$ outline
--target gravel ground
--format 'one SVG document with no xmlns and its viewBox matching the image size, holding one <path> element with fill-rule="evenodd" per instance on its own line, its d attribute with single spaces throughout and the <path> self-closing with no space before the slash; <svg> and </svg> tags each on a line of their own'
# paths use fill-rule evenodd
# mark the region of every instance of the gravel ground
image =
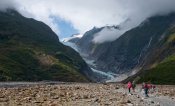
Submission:
<svg viewBox="0 0 175 106">
<path fill-rule="evenodd" d="M 26 82 L 14 84 L 16 83 L 14 81 L 13 84 L 9 83 L 8 84 L 0 83 L 0 106 L 150 106 L 174 106 L 175 102 L 175 86 L 156 86 L 156 91 L 153 92 L 149 94 L 150 98 L 145 98 L 141 91 L 140 86 L 140 85 L 137 86 L 135 91 L 131 95 L 127 93 L 126 85 L 118 84 L 106 84 L 84 83 L 61 83 L 57 82 L 51 83 L 52 82 L 46 83 L 24 83 Z"/>
</svg>

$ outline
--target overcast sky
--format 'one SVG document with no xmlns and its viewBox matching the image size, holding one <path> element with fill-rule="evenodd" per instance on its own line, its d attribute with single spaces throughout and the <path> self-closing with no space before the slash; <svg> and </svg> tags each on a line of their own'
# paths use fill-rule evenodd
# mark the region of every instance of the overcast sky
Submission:
<svg viewBox="0 0 175 106">
<path fill-rule="evenodd" d="M 6 8 L 14 8 L 18 10 L 21 14 L 27 17 L 33 18 L 37 20 L 42 21 L 51 27 L 53 31 L 55 31 L 59 36 L 61 38 L 68 36 L 71 36 L 68 34 L 80 33 L 82 34 L 87 31 L 91 29 L 95 26 L 100 27 L 107 25 L 117 25 L 127 20 L 131 20 L 127 23 L 127 27 L 125 24 L 126 29 L 124 29 L 124 31 L 127 29 L 132 28 L 138 25 L 143 21 L 149 17 L 159 14 L 163 14 L 174 11 L 175 9 L 175 0 L 0 0 L 0 9 L 3 10 Z M 106 37 L 109 38 L 110 36 Z M 114 35 L 113 38 L 115 39 Z"/>
</svg>

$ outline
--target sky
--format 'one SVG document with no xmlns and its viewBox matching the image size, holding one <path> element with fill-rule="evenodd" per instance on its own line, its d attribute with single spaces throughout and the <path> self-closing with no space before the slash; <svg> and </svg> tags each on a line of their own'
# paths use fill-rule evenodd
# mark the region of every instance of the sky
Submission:
<svg viewBox="0 0 175 106">
<path fill-rule="evenodd" d="M 61 38 L 69 37 L 74 34 L 79 34 L 79 31 L 73 27 L 73 25 L 69 22 L 63 20 L 58 17 L 53 16 L 49 17 L 52 19 L 54 23 L 56 23 L 57 30 L 58 28 L 59 30 L 58 34 L 60 37 Z"/>
<path fill-rule="evenodd" d="M 175 11 L 175 0 L 0 0 L 0 10 L 4 10 L 8 8 L 13 8 L 17 10 L 19 12 L 26 17 L 35 19 L 43 22 L 50 26 L 55 33 L 61 38 L 67 37 L 78 33 L 82 34 L 91 29 L 95 26 L 98 27 L 102 27 L 108 25 L 120 25 L 121 27 L 121 32 L 117 32 L 112 29 L 112 32 L 111 32 L 100 34 L 96 37 L 98 38 L 94 38 L 94 41 L 100 43 L 102 42 L 115 40 L 117 38 L 123 33 L 130 29 L 135 27 L 148 18 L 155 15 L 162 15 Z"/>
</svg>

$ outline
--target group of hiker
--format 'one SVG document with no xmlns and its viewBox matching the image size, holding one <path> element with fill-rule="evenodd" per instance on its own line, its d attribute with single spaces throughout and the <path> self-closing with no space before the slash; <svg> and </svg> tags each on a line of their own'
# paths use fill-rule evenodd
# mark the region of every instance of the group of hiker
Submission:
<svg viewBox="0 0 175 106">
<path fill-rule="evenodd" d="M 142 88 L 140 89 L 144 90 L 145 97 L 150 97 L 148 96 L 149 90 L 150 89 L 155 89 L 155 86 L 154 85 L 143 82 L 142 84 Z M 131 90 L 132 88 L 133 92 L 135 92 L 136 82 L 135 81 L 131 82 L 129 81 L 127 85 L 127 87 L 130 95 L 131 94 Z"/>
</svg>

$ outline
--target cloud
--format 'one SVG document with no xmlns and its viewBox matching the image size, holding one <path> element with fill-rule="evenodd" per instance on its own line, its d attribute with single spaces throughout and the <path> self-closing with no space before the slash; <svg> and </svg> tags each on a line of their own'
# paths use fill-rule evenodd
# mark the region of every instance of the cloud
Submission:
<svg viewBox="0 0 175 106">
<path fill-rule="evenodd" d="M 96 43 L 100 44 L 101 43 L 113 41 L 119 37 L 127 31 L 133 27 L 134 27 L 133 22 L 129 19 L 126 20 L 119 25 L 117 26 L 106 26 L 99 32 L 94 35 L 93 42 Z"/>
<path fill-rule="evenodd" d="M 114 31 L 108 33 L 111 33 L 109 34 L 103 34 L 100 38 L 100 34 L 97 39 L 96 37 L 96 42 L 102 42 L 99 40 L 103 40 L 103 42 L 107 41 L 111 41 L 111 39 L 115 39 L 119 37 L 123 32 L 137 26 L 138 25 L 146 19 L 157 14 L 164 14 L 170 12 L 175 11 L 175 0 L 1 0 L 0 3 L 0 8 L 1 10 L 5 8 L 10 7 L 17 9 L 20 13 L 27 17 L 33 18 L 37 20 L 42 21 L 49 25 L 52 29 L 54 31 L 59 35 L 60 33 L 59 28 L 60 26 L 54 21 L 53 16 L 63 20 L 69 23 L 76 29 L 81 33 L 83 33 L 89 30 L 95 26 L 97 27 L 101 27 L 107 25 L 119 25 L 119 23 L 122 27 L 120 31 L 122 31 L 119 33 L 118 31 L 116 35 L 114 35 L 110 34 Z M 130 20 L 124 25 L 121 24 L 127 20 Z"/>
<path fill-rule="evenodd" d="M 116 24 L 121 23 L 118 21 L 123 20 L 119 18 L 121 17 L 117 17 L 118 13 L 116 13 L 116 4 L 117 6 L 116 0 L 111 0 L 107 1 L 103 0 L 103 2 L 100 0 L 90 0 L 86 1 L 78 0 L 21 0 L 14 0 L 21 4 L 21 5 L 18 9 L 22 14 L 28 17 L 30 17 L 43 21 L 47 24 L 52 27 L 53 30 L 59 34 L 59 28 L 56 24 L 53 19 L 49 18 L 49 16 L 53 16 L 58 17 L 65 21 L 70 22 L 75 29 L 76 29 L 81 33 L 83 33 L 95 26 L 99 27 L 104 26 L 107 24 Z M 33 15 L 28 15 L 28 13 L 30 13 Z"/>
<path fill-rule="evenodd" d="M 95 36 L 93 40 L 93 42 L 98 43 L 102 43 L 108 41 L 112 41 L 120 36 L 117 35 L 121 35 L 125 32 L 122 30 L 120 30 L 113 27 L 106 27 L 104 28 L 98 33 L 93 36 Z"/>
<path fill-rule="evenodd" d="M 8 8 L 14 9 L 17 8 L 18 5 L 19 4 L 12 0 L 1 0 L 0 3 L 0 10 L 3 11 L 4 11 Z"/>
<path fill-rule="evenodd" d="M 105 29 L 98 33 L 93 40 L 93 42 L 98 43 L 109 42 L 115 40 L 124 33 L 129 30 L 137 26 L 150 17 L 157 15 L 165 15 L 172 12 L 175 12 L 175 0 L 121 0 L 123 1 L 117 2 L 121 4 L 122 11 L 124 11 L 124 13 L 122 13 L 120 17 L 124 17 L 122 22 L 119 24 L 120 28 L 120 30 L 116 29 L 110 30 L 108 31 Z"/>
</svg>

